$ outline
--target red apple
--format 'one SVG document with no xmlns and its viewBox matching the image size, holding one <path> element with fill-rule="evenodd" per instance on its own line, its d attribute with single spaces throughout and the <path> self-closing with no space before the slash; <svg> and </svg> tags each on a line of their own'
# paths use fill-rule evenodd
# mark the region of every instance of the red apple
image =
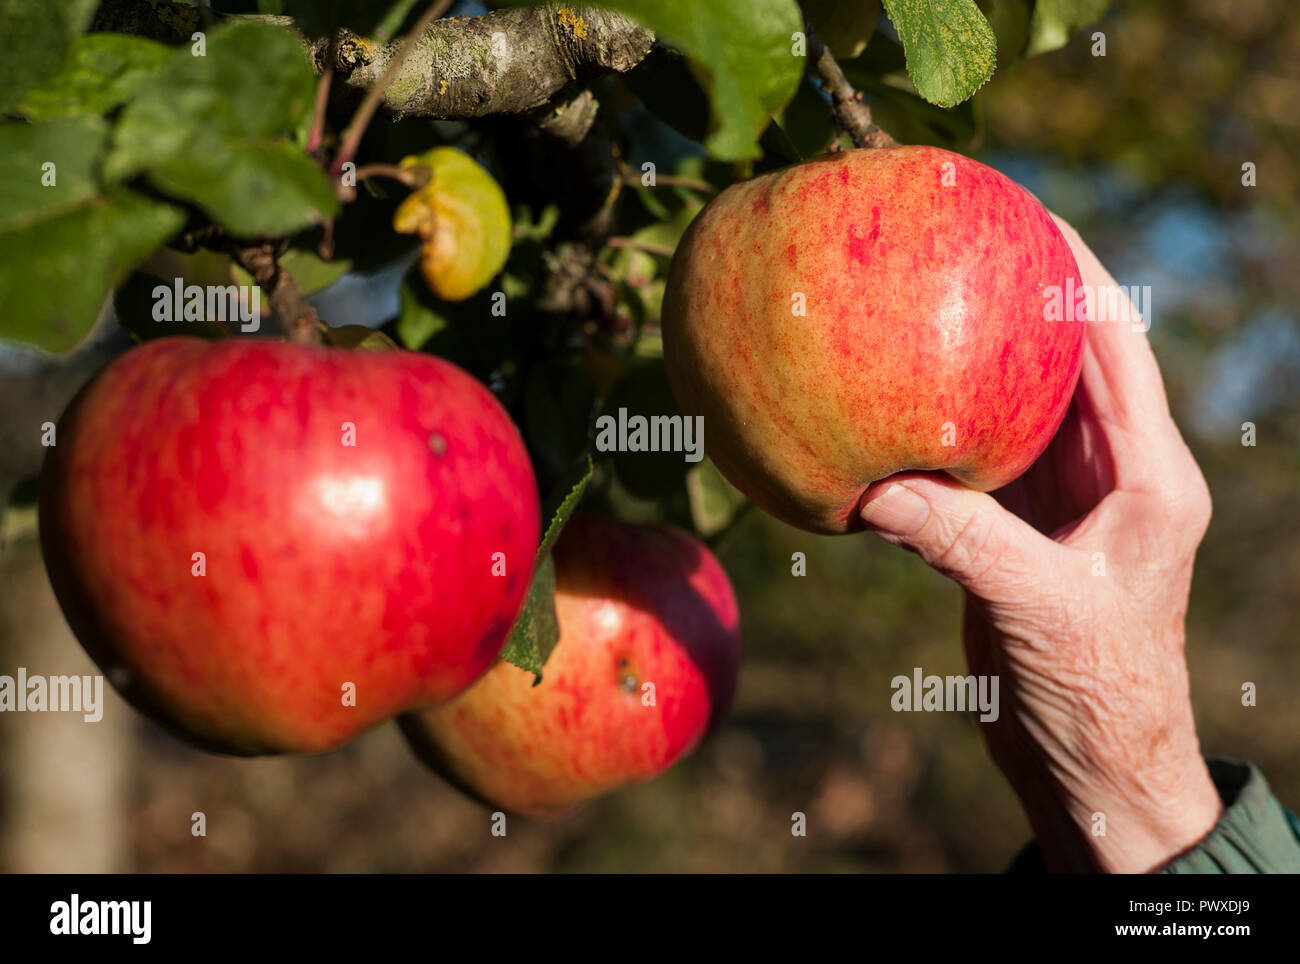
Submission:
<svg viewBox="0 0 1300 964">
<path fill-rule="evenodd" d="M 452 782 L 490 805 L 519 813 L 542 814 L 559 811 L 620 786 L 657 776 L 692 748 L 729 707 L 737 678 L 740 647 L 737 605 L 727 576 L 709 550 L 695 538 L 670 527 L 632 525 L 609 517 L 579 513 L 569 521 L 554 549 L 560 638 L 536 687 L 533 674 L 502 661 L 454 701 L 402 717 L 403 729 L 418 755 Z"/>
<path fill-rule="evenodd" d="M 1051 440 L 1070 402 L 1081 364 L 1083 305 L 1072 302 L 1081 278 L 1066 242 L 1044 208 L 1031 195 L 997 171 L 957 154 L 929 147 L 902 147 L 831 154 L 734 185 L 715 198 L 693 222 L 673 257 L 663 308 L 664 349 L 672 389 L 684 414 L 704 416 L 706 451 L 729 480 L 766 511 L 791 524 L 816 532 L 837 533 L 860 528 L 857 505 L 870 484 L 907 470 L 942 471 L 975 490 L 995 490 L 1024 472 Z M 1046 320 L 1052 294 L 1069 301 L 1064 320 Z"/>
<path fill-rule="evenodd" d="M 43 473 L 40 525 L 46 566 L 69 623 L 87 650 L 130 701 L 204 747 L 239 753 L 327 750 L 404 710 L 453 697 L 485 671 L 499 653 L 526 591 L 539 536 L 538 499 L 530 462 L 514 423 L 486 388 L 447 361 L 407 352 L 364 352 L 254 340 L 166 338 L 138 347 L 117 360 L 87 387 L 63 415 Z"/>
</svg>

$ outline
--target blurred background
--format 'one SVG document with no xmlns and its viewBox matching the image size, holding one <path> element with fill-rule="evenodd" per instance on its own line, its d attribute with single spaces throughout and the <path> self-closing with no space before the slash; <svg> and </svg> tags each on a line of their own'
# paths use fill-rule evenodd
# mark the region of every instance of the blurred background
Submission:
<svg viewBox="0 0 1300 964">
<path fill-rule="evenodd" d="M 913 557 L 866 536 L 819 539 L 753 511 L 717 550 L 739 596 L 746 649 L 737 701 L 730 718 L 689 758 L 657 780 L 617 792 L 565 817 L 544 821 L 512 817 L 506 839 L 488 834 L 489 813 L 418 766 L 390 725 L 324 756 L 244 760 L 208 755 L 178 743 L 114 698 L 95 727 L 61 714 L 0 717 L 0 869 L 28 871 L 706 871 L 997 872 L 1030 837 L 1018 804 L 985 754 L 976 722 L 963 714 L 891 712 L 889 680 L 920 665 L 927 674 L 961 674 L 960 593 Z M 976 100 L 983 132 L 971 153 L 1021 182 L 1079 229 L 1121 283 L 1153 287 L 1152 338 L 1178 422 L 1210 482 L 1216 514 L 1198 560 L 1187 627 L 1192 689 L 1204 751 L 1257 763 L 1284 804 L 1300 808 L 1300 593 L 1300 220 L 1295 215 L 1300 176 L 1300 5 L 1282 0 L 1164 0 L 1114 9 L 1061 50 L 1001 69 Z M 9 509 L 0 572 L 0 672 L 21 665 L 49 674 L 94 671 L 64 626 L 41 567 L 32 509 Z M 1258 707 L 1242 707 L 1241 688 L 1248 680 L 1258 685 Z M 792 577 L 789 558 L 796 550 L 807 556 L 807 576 Z M 808 814 L 808 836 L 789 833 L 794 811 Z M 191 814 L 206 815 L 207 837 L 191 837 Z M 1242 446 L 1243 422 L 1256 425 L 1257 445 Z M 1091 54 L 1097 30 L 1106 36 L 1105 57 Z M 1243 186 L 1243 164 L 1255 165 L 1255 186 Z"/>
</svg>

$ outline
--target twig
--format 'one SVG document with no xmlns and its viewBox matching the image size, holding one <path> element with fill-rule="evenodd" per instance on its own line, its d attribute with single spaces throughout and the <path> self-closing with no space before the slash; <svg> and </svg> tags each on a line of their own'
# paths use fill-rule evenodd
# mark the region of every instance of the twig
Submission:
<svg viewBox="0 0 1300 964">
<path fill-rule="evenodd" d="M 610 247 L 632 249 L 659 256 L 670 257 L 674 254 L 673 248 L 663 245 L 642 241 L 628 237 L 614 236 L 606 239 L 605 244 Z"/>
<path fill-rule="evenodd" d="M 392 59 L 377 84 L 370 88 L 344 133 L 340 149 L 332 167 L 332 173 L 336 176 L 341 172 L 343 164 L 353 158 L 371 118 L 378 109 L 389 86 L 397 75 L 403 63 L 430 24 L 448 10 L 453 0 L 437 0 L 426 11 L 405 38 L 396 57 Z"/>
<path fill-rule="evenodd" d="M 264 243 L 234 249 L 233 256 L 267 294 L 272 309 L 280 321 L 290 342 L 301 344 L 324 344 L 324 327 L 315 310 L 306 301 L 292 277 L 278 262 L 279 251 L 274 243 Z"/>
<path fill-rule="evenodd" d="M 811 61 L 817 71 L 823 87 L 832 99 L 832 113 L 837 126 L 849 135 L 855 145 L 860 148 L 880 148 L 898 146 L 898 142 L 873 122 L 870 110 L 848 80 L 832 54 L 809 28 L 806 33 Z"/>
<path fill-rule="evenodd" d="M 322 225 L 322 236 L 317 246 L 317 254 L 320 259 L 326 261 L 331 261 L 335 253 L 335 223 L 334 218 L 327 218 Z"/>
<path fill-rule="evenodd" d="M 427 185 L 431 177 L 430 168 L 420 164 L 404 167 L 398 165 L 381 163 L 373 163 L 358 167 L 355 173 L 356 180 L 360 181 L 370 177 L 384 177 L 398 181 L 415 190 Z"/>
<path fill-rule="evenodd" d="M 701 193 L 712 194 L 717 193 L 717 187 L 706 181 L 690 177 L 674 175 L 655 175 L 655 186 L 680 187 Z M 630 170 L 624 177 L 624 182 L 630 186 L 642 186 L 642 176 Z"/>
<path fill-rule="evenodd" d="M 324 68 L 318 80 L 315 99 L 313 120 L 306 148 L 307 153 L 312 154 L 320 148 L 323 140 L 326 113 L 328 106 L 331 85 L 334 74 L 334 64 L 336 56 L 337 32 L 329 37 Z"/>
</svg>

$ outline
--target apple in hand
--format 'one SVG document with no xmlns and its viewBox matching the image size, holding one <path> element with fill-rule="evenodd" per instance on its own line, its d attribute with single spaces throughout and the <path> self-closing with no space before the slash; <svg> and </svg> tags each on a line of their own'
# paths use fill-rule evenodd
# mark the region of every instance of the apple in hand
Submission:
<svg viewBox="0 0 1300 964">
<path fill-rule="evenodd" d="M 837 153 L 757 177 L 726 189 L 695 218 L 672 259 L 663 308 L 663 338 L 670 383 L 683 413 L 704 416 L 706 451 L 728 479 L 762 508 L 786 522 L 815 532 L 838 533 L 862 528 L 857 509 L 867 487 L 898 472 L 939 471 L 976 490 L 995 490 L 1021 475 L 1047 446 L 1066 412 L 1080 371 L 1085 311 L 1080 276 L 1069 247 L 1046 211 L 1029 193 L 998 172 L 963 156 L 928 146 Z"/>
<path fill-rule="evenodd" d="M 559 640 L 536 687 L 533 674 L 502 661 L 454 701 L 401 717 L 402 728 L 419 756 L 453 783 L 490 805 L 519 813 L 554 813 L 623 785 L 657 776 L 693 747 L 730 706 L 737 678 L 740 647 L 737 605 L 726 573 L 702 542 L 673 527 L 632 525 L 606 516 L 578 513 L 568 523 L 554 549 Z"/>
<path fill-rule="evenodd" d="M 326 750 L 407 709 L 454 697 L 487 669 L 499 653 L 526 591 L 539 536 L 538 498 L 530 461 L 514 424 L 487 388 L 448 362 L 415 353 L 355 351 L 245 339 L 164 338 L 134 349 L 118 359 L 85 388 L 61 418 L 42 476 L 40 527 L 46 565 L 63 610 L 80 641 L 128 701 L 205 748 L 242 754 Z"/>
</svg>

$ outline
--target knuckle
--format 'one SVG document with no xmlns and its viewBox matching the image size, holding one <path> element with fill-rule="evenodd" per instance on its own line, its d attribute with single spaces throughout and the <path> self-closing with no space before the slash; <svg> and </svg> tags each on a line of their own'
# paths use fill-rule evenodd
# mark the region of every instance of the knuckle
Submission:
<svg viewBox="0 0 1300 964">
<path fill-rule="evenodd" d="M 1199 536 L 1204 534 L 1208 527 L 1213 515 L 1213 502 L 1211 494 L 1205 479 L 1198 471 L 1196 475 L 1196 481 L 1190 499 L 1191 524 Z"/>
<path fill-rule="evenodd" d="M 1199 543 L 1207 530 L 1213 514 L 1212 498 L 1207 484 L 1199 469 L 1194 469 L 1176 484 L 1161 491 L 1156 513 L 1159 521 L 1163 527 L 1183 537 L 1194 545 Z"/>
</svg>

